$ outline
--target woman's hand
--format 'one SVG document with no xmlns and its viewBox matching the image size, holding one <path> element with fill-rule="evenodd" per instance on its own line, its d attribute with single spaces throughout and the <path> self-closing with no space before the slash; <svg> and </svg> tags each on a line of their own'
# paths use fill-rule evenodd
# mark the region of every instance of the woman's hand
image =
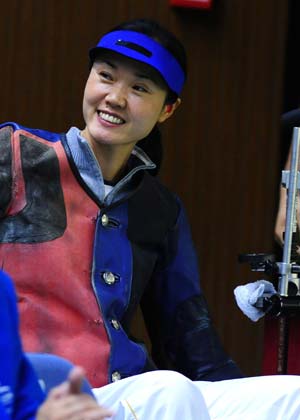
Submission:
<svg viewBox="0 0 300 420">
<path fill-rule="evenodd" d="M 46 400 L 39 408 L 36 419 L 39 420 L 102 420 L 113 417 L 112 411 L 100 406 L 91 396 L 81 392 L 81 386 L 84 375 L 83 369 L 79 367 L 74 367 L 71 372 L 67 381 L 54 388 L 49 393 Z"/>
<path fill-rule="evenodd" d="M 286 194 L 286 189 L 281 186 L 280 189 L 279 205 L 276 219 L 275 228 L 275 240 L 282 246 L 284 241 L 283 236 L 285 230 L 286 214 L 286 205 L 287 201 Z"/>
</svg>

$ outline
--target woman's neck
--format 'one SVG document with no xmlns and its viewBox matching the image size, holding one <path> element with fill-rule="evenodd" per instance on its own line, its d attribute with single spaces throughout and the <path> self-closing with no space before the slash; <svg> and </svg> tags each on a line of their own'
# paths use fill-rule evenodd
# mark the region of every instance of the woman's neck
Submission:
<svg viewBox="0 0 300 420">
<path fill-rule="evenodd" d="M 121 178 L 122 174 L 132 151 L 132 147 L 128 148 L 123 146 L 114 146 L 102 144 L 98 144 L 96 145 L 91 145 L 94 154 L 99 164 L 104 179 L 111 182 L 116 182 Z"/>
<path fill-rule="evenodd" d="M 134 147 L 134 143 L 124 144 L 114 144 L 102 142 L 97 141 L 90 136 L 86 127 L 85 129 L 81 131 L 81 135 L 87 140 L 99 164 L 104 179 L 110 182 L 117 182 L 121 177 L 128 160 L 132 151 Z"/>
</svg>

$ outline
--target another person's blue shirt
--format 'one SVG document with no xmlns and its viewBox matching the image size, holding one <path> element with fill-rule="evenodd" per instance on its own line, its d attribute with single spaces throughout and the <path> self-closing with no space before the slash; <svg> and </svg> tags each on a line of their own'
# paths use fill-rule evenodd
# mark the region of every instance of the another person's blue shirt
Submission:
<svg viewBox="0 0 300 420">
<path fill-rule="evenodd" d="M 44 399 L 44 395 L 39 385 L 34 372 L 31 366 L 23 352 L 18 330 L 19 326 L 18 315 L 16 304 L 16 297 L 13 284 L 10 279 L 4 272 L 0 270 L 0 419 L 3 420 L 11 419 L 16 420 L 34 420 L 37 409 Z"/>
</svg>

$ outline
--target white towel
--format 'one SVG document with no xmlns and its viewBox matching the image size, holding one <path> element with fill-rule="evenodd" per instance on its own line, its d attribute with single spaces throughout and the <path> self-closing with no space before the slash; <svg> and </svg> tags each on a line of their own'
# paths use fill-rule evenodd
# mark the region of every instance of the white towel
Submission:
<svg viewBox="0 0 300 420">
<path fill-rule="evenodd" d="M 258 281 L 244 285 L 238 286 L 234 289 L 234 293 L 237 304 L 244 314 L 248 317 L 255 322 L 265 315 L 264 311 L 254 306 L 260 296 L 261 297 L 264 293 L 272 294 L 277 293 L 272 283 L 268 281 L 264 280 L 258 280 Z"/>
</svg>

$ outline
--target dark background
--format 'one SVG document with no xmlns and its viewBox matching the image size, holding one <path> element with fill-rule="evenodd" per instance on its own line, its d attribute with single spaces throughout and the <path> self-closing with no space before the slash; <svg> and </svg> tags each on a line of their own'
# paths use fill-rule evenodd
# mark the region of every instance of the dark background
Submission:
<svg viewBox="0 0 300 420">
<path fill-rule="evenodd" d="M 190 220 L 201 267 L 201 282 L 210 306 L 213 319 L 226 348 L 247 375 L 260 373 L 263 336 L 263 321 L 253 324 L 238 310 L 233 297 L 233 287 L 261 277 L 250 272 L 249 267 L 237 264 L 237 255 L 242 252 L 268 252 L 274 250 L 273 232 L 277 203 L 277 194 L 282 160 L 285 152 L 279 137 L 280 114 L 296 103 L 292 100 L 293 84 L 290 76 L 292 55 L 289 50 L 293 14 L 290 9 L 297 1 L 291 2 L 279 0 L 215 0 L 212 12 L 171 8 L 166 0 L 112 0 L 108 2 L 96 0 L 11 0 L 2 3 L 0 16 L 1 88 L 0 121 L 16 121 L 26 126 L 46 129 L 58 132 L 67 130 L 71 124 L 82 127 L 81 100 L 88 69 L 87 50 L 97 42 L 102 33 L 124 20 L 144 16 L 154 18 L 176 33 L 185 44 L 189 58 L 189 78 L 182 97 L 183 103 L 175 117 L 165 124 L 163 131 L 165 154 L 161 177 L 168 186 L 179 194 L 185 204 Z M 136 326 L 138 333 L 145 335 L 139 315 Z"/>
</svg>

